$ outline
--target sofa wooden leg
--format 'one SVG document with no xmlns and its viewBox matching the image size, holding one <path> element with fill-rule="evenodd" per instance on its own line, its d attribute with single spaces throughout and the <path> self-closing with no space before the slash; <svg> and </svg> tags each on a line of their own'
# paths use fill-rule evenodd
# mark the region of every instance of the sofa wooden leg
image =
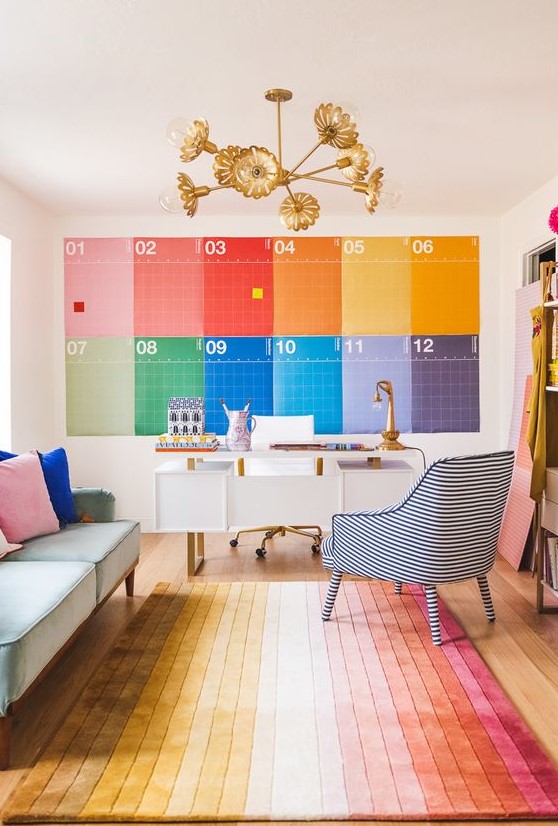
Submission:
<svg viewBox="0 0 558 826">
<path fill-rule="evenodd" d="M 129 598 L 134 595 L 135 568 L 126 576 L 125 581 L 126 593 Z"/>
<path fill-rule="evenodd" d="M 0 770 L 7 769 L 9 765 L 11 734 L 11 716 L 2 716 L 0 719 Z"/>
</svg>

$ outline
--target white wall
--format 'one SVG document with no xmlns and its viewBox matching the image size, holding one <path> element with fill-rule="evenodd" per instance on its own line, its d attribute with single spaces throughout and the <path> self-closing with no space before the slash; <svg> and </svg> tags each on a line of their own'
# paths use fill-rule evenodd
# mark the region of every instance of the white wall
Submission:
<svg viewBox="0 0 558 826">
<path fill-rule="evenodd" d="M 9 448 L 12 442 L 11 411 L 11 282 L 11 240 L 0 233 L 0 387 L 2 391 L 0 395 L 0 443 Z"/>
<path fill-rule="evenodd" d="M 55 400 L 54 384 L 55 356 L 63 359 L 64 349 L 56 354 L 55 347 L 59 345 L 59 331 L 55 325 L 55 277 L 53 267 L 53 223 L 50 214 L 0 179 L 0 234 L 11 239 L 12 286 L 11 293 L 12 325 L 11 350 L 11 405 L 12 439 L 11 445 L 2 444 L 0 448 L 20 452 L 31 448 L 48 449 L 54 445 L 55 435 L 63 425 L 63 420 L 55 424 L 55 416 L 60 416 L 60 409 Z M 0 392 L 7 393 L 9 388 L 0 388 Z"/>
<path fill-rule="evenodd" d="M 68 450 L 73 483 L 81 485 L 102 484 L 116 492 L 118 515 L 142 519 L 143 530 L 153 529 L 153 470 L 161 461 L 161 456 L 154 453 L 154 437 L 65 437 L 65 412 L 63 302 L 63 237 L 200 236 L 276 236 L 282 234 L 278 219 L 268 217 L 198 216 L 192 220 L 179 216 L 162 215 L 128 218 L 100 217 L 74 217 L 56 221 L 54 230 L 55 258 L 56 349 L 55 370 L 56 395 L 55 400 L 56 438 Z M 508 433 L 499 431 L 500 403 L 498 390 L 499 360 L 499 221 L 492 219 L 418 217 L 398 218 L 388 215 L 371 216 L 354 216 L 322 217 L 310 234 L 326 236 L 337 235 L 389 236 L 426 235 L 480 235 L 481 311 L 480 359 L 481 432 L 476 434 L 413 434 L 401 440 L 408 444 L 423 447 L 429 460 L 444 455 L 497 449 L 505 446 Z M 459 304 L 459 283 L 449 286 L 455 291 L 456 311 Z M 362 439 L 374 443 L 378 438 L 367 436 Z"/>
<path fill-rule="evenodd" d="M 502 355 L 499 378 L 500 414 L 499 429 L 504 433 L 508 433 L 513 399 L 515 335 L 515 291 L 522 286 L 523 266 L 523 256 L 544 243 L 557 237 L 548 226 L 548 219 L 551 209 L 558 204 L 558 176 L 557 176 L 501 217 L 500 248 L 500 290 L 501 348 Z"/>
</svg>

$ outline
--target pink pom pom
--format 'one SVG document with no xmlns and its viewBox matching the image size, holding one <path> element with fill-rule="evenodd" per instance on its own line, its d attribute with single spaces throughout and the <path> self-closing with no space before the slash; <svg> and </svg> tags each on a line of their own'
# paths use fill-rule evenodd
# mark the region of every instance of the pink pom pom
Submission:
<svg viewBox="0 0 558 826">
<path fill-rule="evenodd" d="M 558 206 L 557 206 L 551 210 L 549 217 L 548 223 L 550 228 L 554 233 L 558 234 Z"/>
</svg>

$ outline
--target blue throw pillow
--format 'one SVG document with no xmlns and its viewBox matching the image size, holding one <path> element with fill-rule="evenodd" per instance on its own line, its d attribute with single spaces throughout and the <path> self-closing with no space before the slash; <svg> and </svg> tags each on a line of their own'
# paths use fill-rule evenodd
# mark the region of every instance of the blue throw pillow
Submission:
<svg viewBox="0 0 558 826">
<path fill-rule="evenodd" d="M 70 485 L 68 460 L 64 448 L 57 448 L 49 452 L 38 454 L 40 459 L 44 477 L 52 505 L 62 527 L 66 524 L 78 521 Z M 12 458 L 17 455 L 0 450 L 0 461 Z"/>
<path fill-rule="evenodd" d="M 46 453 L 39 453 L 46 484 L 54 510 L 62 526 L 66 524 L 78 521 L 70 485 L 69 469 L 66 451 L 61 447 Z"/>
</svg>

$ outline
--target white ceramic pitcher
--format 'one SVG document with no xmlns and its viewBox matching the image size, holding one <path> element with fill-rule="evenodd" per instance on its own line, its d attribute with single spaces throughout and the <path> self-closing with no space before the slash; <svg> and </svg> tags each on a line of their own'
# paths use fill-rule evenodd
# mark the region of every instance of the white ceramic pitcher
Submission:
<svg viewBox="0 0 558 826">
<path fill-rule="evenodd" d="M 228 419 L 228 429 L 225 438 L 225 444 L 228 450 L 235 451 L 243 451 L 250 450 L 251 446 L 251 434 L 255 429 L 257 421 L 248 410 L 249 404 L 249 400 L 243 410 L 229 410 L 223 400 L 220 400 Z"/>
</svg>

